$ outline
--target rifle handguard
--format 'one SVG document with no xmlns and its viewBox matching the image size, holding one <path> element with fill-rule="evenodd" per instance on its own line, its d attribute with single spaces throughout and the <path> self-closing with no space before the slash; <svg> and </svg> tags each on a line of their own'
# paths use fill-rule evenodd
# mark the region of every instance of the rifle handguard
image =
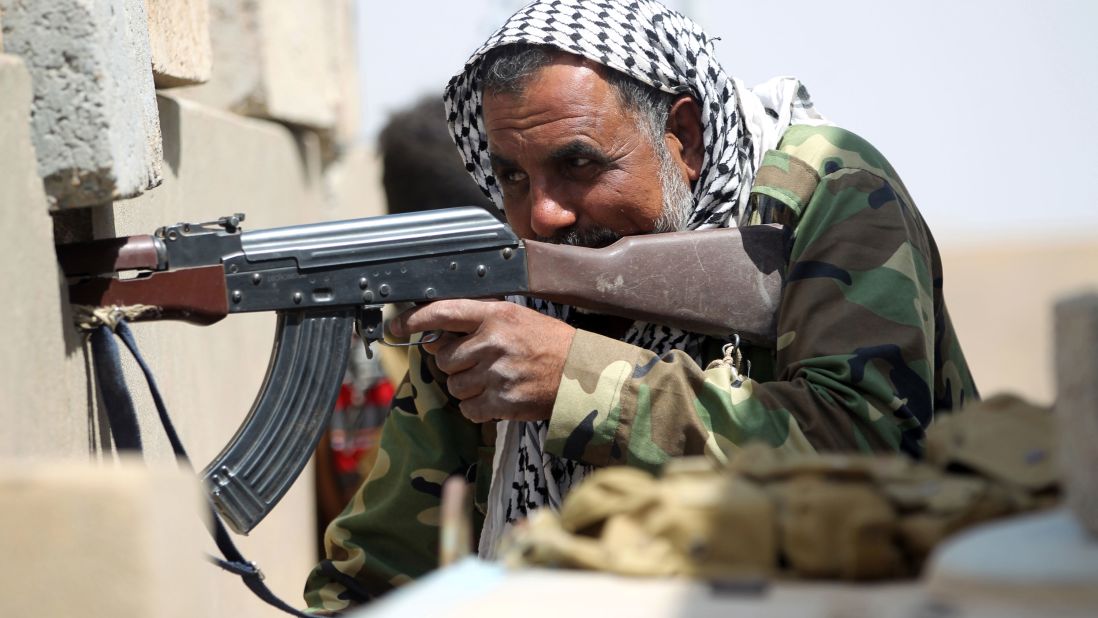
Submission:
<svg viewBox="0 0 1098 618">
<path fill-rule="evenodd" d="M 203 477 L 216 508 L 236 533 L 246 534 L 259 523 L 282 497 L 297 478 L 325 429 L 339 392 L 348 361 L 354 309 L 327 312 L 279 311 L 275 344 L 261 391 L 241 427 L 223 450 L 204 470 Z"/>
</svg>

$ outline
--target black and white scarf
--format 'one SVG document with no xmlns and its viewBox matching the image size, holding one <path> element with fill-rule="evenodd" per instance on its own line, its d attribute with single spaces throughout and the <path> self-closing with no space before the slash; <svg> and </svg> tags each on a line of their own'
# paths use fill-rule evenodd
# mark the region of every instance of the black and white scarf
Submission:
<svg viewBox="0 0 1098 618">
<path fill-rule="evenodd" d="M 701 173 L 693 188 L 695 203 L 686 228 L 697 229 L 734 226 L 745 211 L 750 187 L 764 152 L 775 147 L 788 125 L 823 123 L 798 79 L 777 77 L 751 90 L 725 73 L 715 58 L 715 38 L 706 35 L 696 23 L 653 0 L 536 0 L 518 11 L 469 58 L 462 72 L 451 78 L 444 95 L 450 129 L 469 173 L 500 209 L 503 197 L 492 174 L 486 132 L 481 112 L 483 96 L 478 76 L 482 57 L 495 47 L 517 43 L 546 45 L 590 59 L 667 93 L 694 95 L 701 109 L 705 152 Z M 591 467 L 580 462 L 561 459 L 544 452 L 548 422 L 500 422 L 488 514 L 480 542 L 481 557 L 492 558 L 500 535 L 512 523 L 544 504 L 558 509 L 569 488 L 583 478 Z M 699 361 L 700 336 L 658 325 L 636 322 L 622 340 L 660 354 L 679 348 Z M 573 309 L 533 299 L 518 299 L 540 312 L 566 320 Z"/>
</svg>

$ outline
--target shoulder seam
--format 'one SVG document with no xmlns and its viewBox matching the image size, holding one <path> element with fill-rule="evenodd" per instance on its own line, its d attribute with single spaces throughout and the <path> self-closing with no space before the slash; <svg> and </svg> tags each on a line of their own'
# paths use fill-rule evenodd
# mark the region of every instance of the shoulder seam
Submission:
<svg viewBox="0 0 1098 618">
<path fill-rule="evenodd" d="M 815 192 L 819 184 L 821 178 L 816 169 L 800 158 L 780 150 L 772 150 L 765 153 L 751 189 L 751 193 L 769 196 L 781 202 L 799 214 Z"/>
</svg>

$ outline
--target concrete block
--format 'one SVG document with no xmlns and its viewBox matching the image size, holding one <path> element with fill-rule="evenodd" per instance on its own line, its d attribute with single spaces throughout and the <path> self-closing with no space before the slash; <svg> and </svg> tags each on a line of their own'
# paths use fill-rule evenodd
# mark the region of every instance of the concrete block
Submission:
<svg viewBox="0 0 1098 618">
<path fill-rule="evenodd" d="M 261 3 L 260 17 L 261 42 L 268 115 L 273 118 L 319 128 L 332 127 L 336 120 L 336 98 L 338 90 L 335 74 L 330 63 L 334 53 L 330 51 L 335 42 L 328 37 L 328 25 L 336 19 L 336 0 L 285 0 L 275 3 Z"/>
<path fill-rule="evenodd" d="M 1089 293 L 1071 297 L 1058 302 L 1055 307 L 1055 362 L 1057 393 L 1055 408 L 1059 430 L 1059 442 L 1067 502 L 1084 527 L 1098 538 L 1098 425 L 1098 293 Z"/>
<path fill-rule="evenodd" d="M 6 290 L 6 300 L 0 304 L 0 324 L 5 325 L 5 343 L 0 349 L 0 427 L 0 457 L 11 458 L 39 457 L 48 458 L 88 456 L 89 424 L 83 356 L 78 335 L 70 325 L 68 306 L 53 249 L 53 230 L 42 183 L 36 171 L 36 161 L 30 133 L 32 88 L 30 75 L 19 57 L 0 54 L 0 247 L 0 289 Z"/>
<path fill-rule="evenodd" d="M 235 212 L 246 212 L 245 230 L 322 220 L 324 208 L 318 146 L 281 124 L 238 116 L 175 97 L 176 88 L 159 97 L 165 149 L 165 175 L 163 186 L 136 199 L 115 202 L 107 209 L 97 210 L 96 237 L 149 233 L 159 226 L 182 221 L 206 221 Z M 233 315 L 209 328 L 170 322 L 138 323 L 133 328 L 138 344 L 155 374 L 170 413 L 197 467 L 204 467 L 230 439 L 246 415 L 262 383 L 273 342 L 275 321 L 272 314 Z M 276 508 L 249 536 L 236 539 L 242 551 L 265 571 L 267 584 L 290 604 L 299 603 L 305 575 L 316 562 L 314 487 L 311 469 L 306 469 Z M 267 617 L 278 614 L 253 596 L 235 576 L 220 573 L 208 593 L 217 605 L 207 616 Z M 170 448 L 157 423 L 155 410 L 137 366 L 125 359 L 124 372 L 133 392 L 148 458 L 157 461 L 171 459 Z"/>
<path fill-rule="evenodd" d="M 210 79 L 212 67 L 212 53 L 209 29 L 209 0 L 145 0 L 148 17 L 148 24 L 152 65 L 156 88 L 166 88 L 204 83 Z"/>
<path fill-rule="evenodd" d="M 333 15 L 324 22 L 328 30 L 330 65 L 336 90 L 334 94 L 335 122 L 331 129 L 322 132 L 323 150 L 327 162 L 341 157 L 356 141 L 361 130 L 361 100 L 356 29 L 357 20 L 356 9 L 357 3 L 352 0 L 332 0 Z"/>
<path fill-rule="evenodd" d="M 22 57 L 31 73 L 34 88 L 33 135 L 40 176 L 44 179 L 51 206 L 64 208 L 89 205 L 135 196 L 159 184 L 161 177 L 161 148 L 150 63 L 145 0 L 0 0 L 6 52 Z"/>
<path fill-rule="evenodd" d="M 204 85 L 180 90 L 178 94 L 210 106 L 230 110 L 241 114 L 272 119 L 316 129 L 329 129 L 336 124 L 336 98 L 338 90 L 331 64 L 330 20 L 335 19 L 335 0 L 282 0 L 278 2 L 257 2 L 249 0 L 210 0 L 210 25 L 213 54 L 213 72 L 210 82 Z"/>
<path fill-rule="evenodd" d="M 148 469 L 139 461 L 126 460 L 99 465 L 87 462 L 0 465 L 0 512 L 4 513 L 5 534 L 0 534 L 0 576 L 5 592 L 0 598 L 0 614 L 7 616 L 49 616 L 183 618 L 213 615 L 208 590 L 216 573 L 199 550 L 203 536 L 203 501 L 196 478 L 177 469 Z"/>
</svg>

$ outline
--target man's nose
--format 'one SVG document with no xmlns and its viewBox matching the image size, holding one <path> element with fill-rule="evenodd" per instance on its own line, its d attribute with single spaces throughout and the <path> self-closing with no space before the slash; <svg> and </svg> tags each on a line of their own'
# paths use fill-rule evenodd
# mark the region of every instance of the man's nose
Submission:
<svg viewBox="0 0 1098 618">
<path fill-rule="evenodd" d="M 576 223 L 576 213 L 570 208 L 564 205 L 549 187 L 543 185 L 534 187 L 530 197 L 532 201 L 530 215 L 530 223 L 532 231 L 539 237 L 550 238 L 560 231 L 568 228 Z"/>
</svg>

